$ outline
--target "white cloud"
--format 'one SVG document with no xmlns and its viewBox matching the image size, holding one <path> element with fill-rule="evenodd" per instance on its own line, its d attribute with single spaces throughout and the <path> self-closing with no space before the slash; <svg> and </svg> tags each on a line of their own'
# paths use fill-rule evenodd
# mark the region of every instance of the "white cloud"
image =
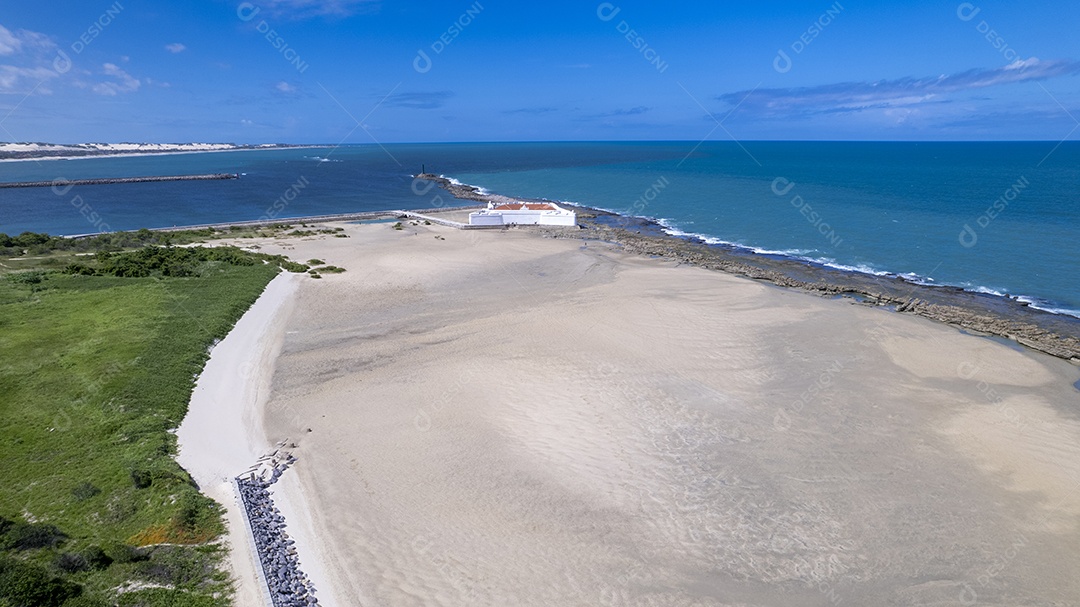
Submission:
<svg viewBox="0 0 1080 607">
<path fill-rule="evenodd" d="M 738 107 L 738 111 L 768 116 L 802 116 L 826 113 L 856 112 L 866 110 L 879 110 L 949 102 L 949 94 L 1019 83 L 1037 81 L 1080 73 L 1080 62 L 1063 60 L 1049 61 L 1032 58 L 1025 60 L 1018 60 L 1006 66 L 989 69 L 973 69 L 955 74 L 918 78 L 913 77 L 869 82 L 845 82 L 805 87 L 762 89 L 724 94 L 717 98 Z"/>
<path fill-rule="evenodd" d="M 250 126 L 254 125 L 254 122 L 248 119 L 243 119 L 240 121 L 243 126 Z"/>
<path fill-rule="evenodd" d="M 0 64 L 0 94 L 27 94 L 31 93 L 42 94 L 51 94 L 46 82 L 60 75 L 53 69 L 49 69 L 55 57 L 55 44 L 47 35 L 27 30 L 10 30 L 0 24 L 0 56 L 7 57 L 15 64 Z"/>
<path fill-rule="evenodd" d="M 7 55 L 11 55 L 21 50 L 22 43 L 11 31 L 0 25 L 0 56 Z"/>
<path fill-rule="evenodd" d="M 43 84 L 49 80 L 58 76 L 56 71 L 42 67 L 19 67 L 8 65 L 0 65 L 0 93 L 16 93 L 27 94 L 32 91 L 48 95 L 51 91 Z"/>
<path fill-rule="evenodd" d="M 8 56 L 20 53 L 25 50 L 34 49 L 49 49 L 56 45 L 44 34 L 27 30 L 18 30 L 13 32 L 0 24 L 0 56 Z"/>
<path fill-rule="evenodd" d="M 285 93 L 292 93 L 296 91 L 296 87 L 284 81 L 282 81 L 277 84 L 275 88 L 279 91 Z"/>
<path fill-rule="evenodd" d="M 281 15 L 291 16 L 295 18 L 304 18 L 320 16 L 329 17 L 346 17 L 365 10 L 372 10 L 377 8 L 380 0 L 266 0 L 263 4 L 272 12 Z"/>
<path fill-rule="evenodd" d="M 184 44 L 180 43 L 173 43 L 167 44 L 164 48 L 169 52 L 175 54 L 183 52 L 187 48 Z"/>
<path fill-rule="evenodd" d="M 103 73 L 114 78 L 114 81 L 101 82 L 94 85 L 91 89 L 95 93 L 108 96 L 114 96 L 120 93 L 124 93 L 137 91 L 141 87 L 141 82 L 114 64 L 110 63 L 103 64 Z"/>
</svg>

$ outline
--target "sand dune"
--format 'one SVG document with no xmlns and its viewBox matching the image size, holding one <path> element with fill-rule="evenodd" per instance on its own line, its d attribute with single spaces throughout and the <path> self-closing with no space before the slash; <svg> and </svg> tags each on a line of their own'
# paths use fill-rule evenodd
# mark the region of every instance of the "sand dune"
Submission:
<svg viewBox="0 0 1080 607">
<path fill-rule="evenodd" d="M 299 463 L 281 480 L 280 499 L 309 564 L 328 580 L 320 589 L 323 605 L 1056 605 L 1080 603 L 1080 532 L 1076 367 L 913 317 L 815 297 L 666 261 L 628 256 L 603 243 L 541 237 L 522 231 L 471 233 L 424 225 L 398 231 L 379 225 L 345 226 L 352 237 L 259 242 L 262 250 L 344 266 L 349 272 L 302 282 L 287 320 L 264 417 L 266 441 L 294 439 Z"/>
</svg>

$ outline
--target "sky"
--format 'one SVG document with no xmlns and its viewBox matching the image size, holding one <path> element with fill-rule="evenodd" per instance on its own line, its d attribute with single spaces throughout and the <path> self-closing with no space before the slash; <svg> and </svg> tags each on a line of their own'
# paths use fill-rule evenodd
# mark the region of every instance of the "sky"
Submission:
<svg viewBox="0 0 1080 607">
<path fill-rule="evenodd" d="M 111 142 L 358 143 L 578 140 L 1061 140 L 1080 139 L 1080 5 L 1074 0 L 1049 0 L 1037 2 L 892 0 L 716 2 L 443 0 L 438 2 L 375 0 L 13 0 L 0 4 L 0 141 Z"/>
</svg>

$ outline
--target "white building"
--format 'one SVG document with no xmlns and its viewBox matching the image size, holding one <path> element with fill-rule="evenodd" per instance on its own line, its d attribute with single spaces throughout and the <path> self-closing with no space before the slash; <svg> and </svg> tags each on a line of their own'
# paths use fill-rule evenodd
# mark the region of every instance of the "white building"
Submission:
<svg viewBox="0 0 1080 607">
<path fill-rule="evenodd" d="M 526 203 L 522 202 L 500 203 L 489 202 L 487 209 L 469 213 L 469 225 L 545 225 L 576 226 L 576 212 L 564 209 L 553 203 Z"/>
</svg>

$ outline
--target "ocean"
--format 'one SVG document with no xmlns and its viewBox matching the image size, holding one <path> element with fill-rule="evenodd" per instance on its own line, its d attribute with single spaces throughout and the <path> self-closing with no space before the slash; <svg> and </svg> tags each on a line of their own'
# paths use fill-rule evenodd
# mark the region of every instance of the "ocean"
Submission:
<svg viewBox="0 0 1080 607">
<path fill-rule="evenodd" d="M 0 233 L 31 231 L 66 234 L 374 210 L 427 208 L 465 203 L 409 177 L 422 168 L 505 195 L 566 201 L 656 220 L 673 234 L 695 235 L 711 243 L 744 247 L 767 254 L 793 257 L 854 271 L 901 275 L 913 281 L 1014 296 L 1046 310 L 1080 317 L 1080 142 L 905 143 L 901 142 L 576 142 L 566 143 L 406 144 L 11 162 L 0 162 L 0 182 L 228 172 L 241 174 L 240 180 L 0 189 Z"/>
</svg>

